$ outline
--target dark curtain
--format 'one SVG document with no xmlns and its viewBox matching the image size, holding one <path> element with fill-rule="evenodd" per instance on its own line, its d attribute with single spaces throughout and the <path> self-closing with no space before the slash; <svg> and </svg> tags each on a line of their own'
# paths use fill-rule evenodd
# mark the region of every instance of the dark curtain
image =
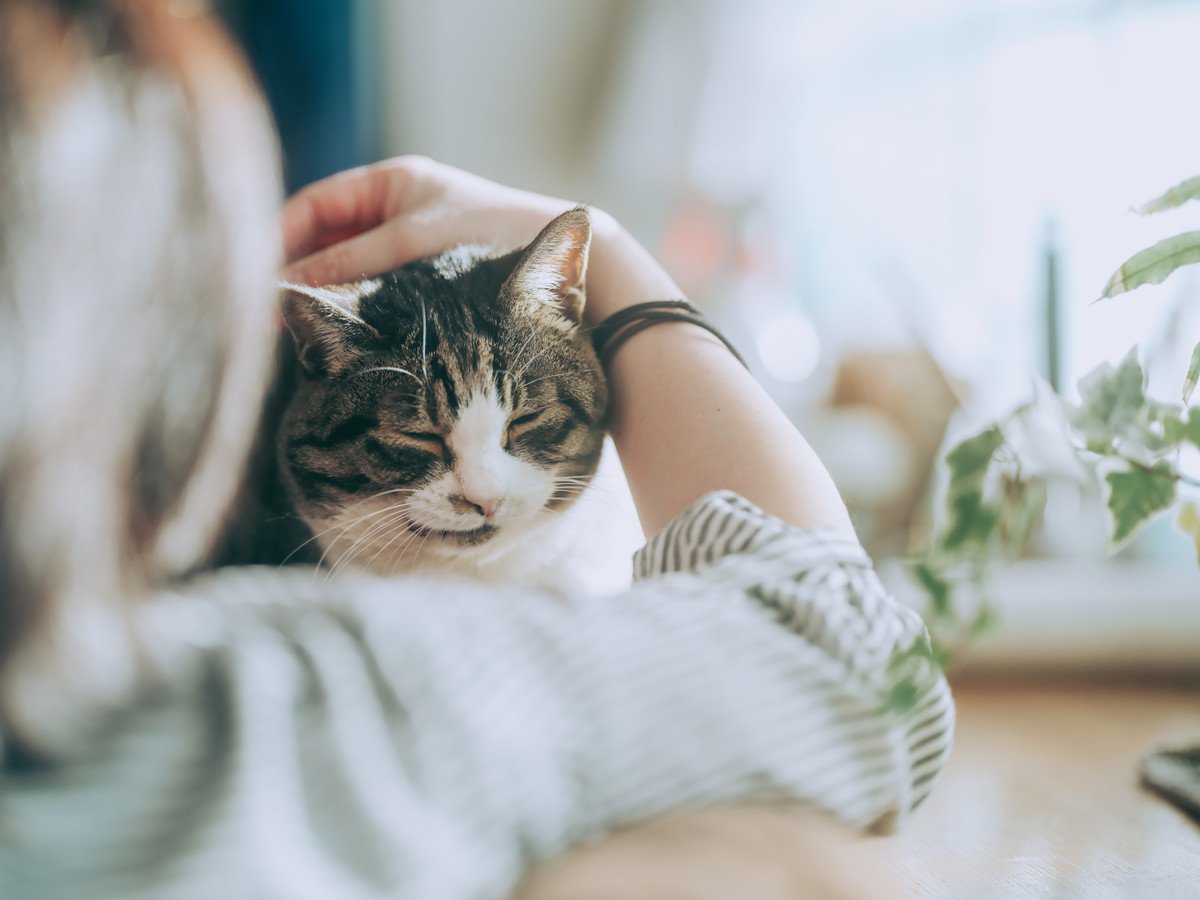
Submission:
<svg viewBox="0 0 1200 900">
<path fill-rule="evenodd" d="M 286 185 L 289 192 L 323 176 L 377 159 L 382 149 L 377 101 L 380 73 L 375 43 L 379 30 L 370 4 L 345 0 L 226 0 L 217 7 L 244 49 L 260 79 L 277 122 L 283 149 Z"/>
</svg>

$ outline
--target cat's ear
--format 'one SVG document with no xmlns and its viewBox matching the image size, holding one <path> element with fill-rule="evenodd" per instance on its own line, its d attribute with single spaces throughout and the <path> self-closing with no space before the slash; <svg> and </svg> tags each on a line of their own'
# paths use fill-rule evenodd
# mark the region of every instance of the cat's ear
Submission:
<svg viewBox="0 0 1200 900">
<path fill-rule="evenodd" d="M 379 288 L 378 280 L 350 284 L 318 287 L 288 283 L 283 283 L 282 310 L 285 323 L 294 338 L 299 359 L 304 369 L 314 375 L 335 374 L 344 369 L 356 355 L 356 348 L 364 338 L 379 337 L 379 333 L 360 317 L 361 300 Z"/>
<path fill-rule="evenodd" d="M 570 321 L 578 323 L 582 320 L 585 298 L 585 280 L 591 236 L 590 216 L 585 208 L 577 208 L 555 218 L 525 250 L 502 290 L 517 301 L 530 301 L 556 309 Z"/>
</svg>

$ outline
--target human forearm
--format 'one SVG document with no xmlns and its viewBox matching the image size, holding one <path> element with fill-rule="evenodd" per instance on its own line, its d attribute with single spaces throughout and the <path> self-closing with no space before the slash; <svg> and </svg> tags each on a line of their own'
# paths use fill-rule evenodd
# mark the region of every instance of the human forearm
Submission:
<svg viewBox="0 0 1200 900">
<path fill-rule="evenodd" d="M 716 339 L 697 327 L 667 322 L 644 331 L 629 340 L 613 358 L 607 373 L 613 400 L 610 426 L 646 532 L 652 535 L 702 494 L 721 489 L 733 490 L 775 515 L 801 527 L 822 525 L 851 530 L 848 514 L 826 470 L 801 435 L 754 380 Z M 673 281 L 642 246 L 608 216 L 598 212 L 589 271 L 588 319 L 594 323 L 629 305 L 648 300 L 683 296 Z"/>
</svg>

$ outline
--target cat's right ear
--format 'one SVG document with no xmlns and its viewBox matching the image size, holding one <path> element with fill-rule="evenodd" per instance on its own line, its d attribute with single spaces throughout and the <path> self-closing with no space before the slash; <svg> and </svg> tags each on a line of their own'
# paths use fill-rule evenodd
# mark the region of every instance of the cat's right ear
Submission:
<svg viewBox="0 0 1200 900">
<path fill-rule="evenodd" d="M 502 294 L 533 303 L 536 308 L 551 310 L 577 326 L 582 320 L 585 298 L 585 282 L 591 236 L 591 220 L 586 208 L 579 207 L 557 217 L 528 245 L 502 289 Z"/>
<path fill-rule="evenodd" d="M 357 353 L 356 348 L 363 339 L 379 336 L 378 332 L 361 318 L 359 310 L 363 298 L 379 288 L 378 282 L 370 281 L 352 284 L 317 287 L 300 284 L 284 283 L 281 304 L 284 321 L 295 342 L 298 358 L 305 371 L 316 376 L 333 375 L 345 369 Z"/>
</svg>

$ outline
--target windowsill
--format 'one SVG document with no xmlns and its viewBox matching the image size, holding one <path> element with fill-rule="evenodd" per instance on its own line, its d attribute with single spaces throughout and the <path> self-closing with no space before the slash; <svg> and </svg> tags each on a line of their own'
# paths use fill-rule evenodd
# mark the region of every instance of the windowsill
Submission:
<svg viewBox="0 0 1200 900">
<path fill-rule="evenodd" d="M 1148 673 L 1200 673 L 1200 571 L 1193 566 L 1150 562 L 1072 559 L 1023 561 L 996 572 L 991 591 L 1000 614 L 998 625 L 963 656 L 963 668 L 973 673 L 993 670 L 1008 673 L 1024 670 L 1131 670 Z M 900 601 L 919 609 L 923 597 L 906 579 L 898 562 L 888 561 L 880 566 L 881 575 Z"/>
</svg>

